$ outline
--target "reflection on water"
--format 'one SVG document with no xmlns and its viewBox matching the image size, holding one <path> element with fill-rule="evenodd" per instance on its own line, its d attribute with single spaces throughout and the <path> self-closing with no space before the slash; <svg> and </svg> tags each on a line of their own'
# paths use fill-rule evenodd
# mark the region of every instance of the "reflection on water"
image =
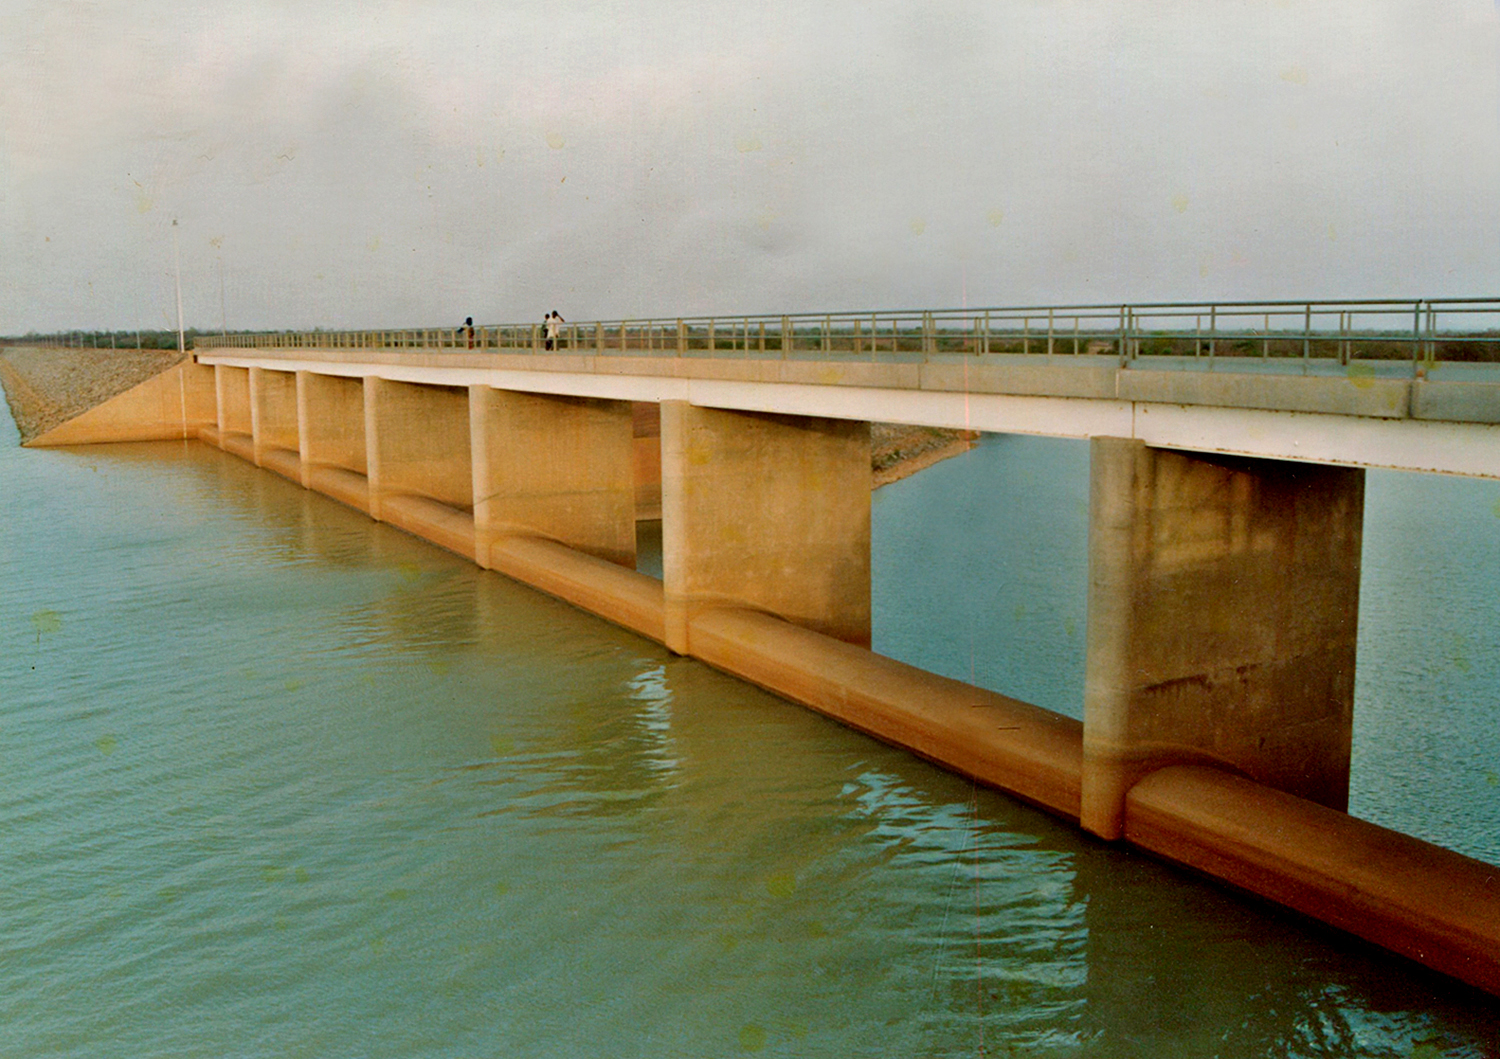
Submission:
<svg viewBox="0 0 1500 1059">
<path fill-rule="evenodd" d="M 12 502 L 0 536 L 0 1024 L 0 1055 L 614 1056 L 729 1055 L 1482 1055 L 1494 1027 L 1488 999 L 1138 857 L 1089 841 L 1061 823 L 949 775 L 203 446 L 157 445 L 25 452 L 0 438 L 0 485 Z"/>
</svg>

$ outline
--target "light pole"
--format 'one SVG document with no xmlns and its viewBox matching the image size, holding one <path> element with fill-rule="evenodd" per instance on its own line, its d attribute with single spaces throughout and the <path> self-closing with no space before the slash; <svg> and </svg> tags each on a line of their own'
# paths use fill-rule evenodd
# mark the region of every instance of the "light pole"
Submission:
<svg viewBox="0 0 1500 1059">
<path fill-rule="evenodd" d="M 179 353 L 185 356 L 185 342 L 183 318 L 180 268 L 180 257 L 178 241 L 178 222 L 175 217 L 172 222 L 172 230 L 174 250 L 174 262 L 178 335 L 179 343 Z"/>
</svg>

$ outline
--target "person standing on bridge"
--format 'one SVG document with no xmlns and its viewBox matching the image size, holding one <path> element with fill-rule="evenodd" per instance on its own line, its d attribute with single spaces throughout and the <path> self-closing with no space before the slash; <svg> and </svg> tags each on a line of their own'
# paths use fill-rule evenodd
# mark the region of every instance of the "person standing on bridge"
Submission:
<svg viewBox="0 0 1500 1059">
<path fill-rule="evenodd" d="M 464 325 L 459 329 L 460 333 L 465 333 L 467 337 L 467 347 L 472 350 L 474 347 L 474 336 L 475 334 L 472 315 L 465 319 Z"/>
<path fill-rule="evenodd" d="M 545 349 L 550 352 L 555 349 L 560 330 L 560 325 L 565 321 L 554 308 L 544 319 Z"/>
</svg>

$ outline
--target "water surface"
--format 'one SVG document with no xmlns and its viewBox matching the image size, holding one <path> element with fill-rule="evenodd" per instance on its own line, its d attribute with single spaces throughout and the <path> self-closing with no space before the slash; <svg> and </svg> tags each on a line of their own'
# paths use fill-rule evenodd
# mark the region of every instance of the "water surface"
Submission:
<svg viewBox="0 0 1500 1059">
<path fill-rule="evenodd" d="M 0 888 L 0 1056 L 831 1056 L 1490 1055 L 1493 999 L 1149 860 L 1090 842 L 1062 823 L 929 766 L 197 443 L 21 451 L 7 419 L 0 442 Z M 1018 649 L 1016 694 L 1066 707 L 1071 654 Z M 1040 559 L 1015 628 L 1057 617 L 1068 645 L 1068 585 L 1049 585 Z M 999 675 L 990 642 L 938 607 L 931 616 L 977 644 L 957 660 Z M 910 589 L 877 560 L 878 614 Z M 902 493 L 881 491 L 877 539 Z M 1013 600 L 976 604 L 1015 620 Z"/>
</svg>

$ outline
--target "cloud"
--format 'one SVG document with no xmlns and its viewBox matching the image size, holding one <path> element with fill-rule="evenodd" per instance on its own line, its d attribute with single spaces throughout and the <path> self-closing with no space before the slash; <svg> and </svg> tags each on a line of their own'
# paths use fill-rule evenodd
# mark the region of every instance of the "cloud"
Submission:
<svg viewBox="0 0 1500 1059">
<path fill-rule="evenodd" d="M 482 3 L 331 5 L 250 0 L 179 5 L 36 3 L 0 7 L 0 255 L 0 315 L 7 329 L 125 325 L 170 305 L 166 224 L 180 216 L 189 319 L 218 320 L 220 257 L 230 326 L 401 326 L 459 317 L 531 319 L 557 301 L 567 317 L 956 304 L 965 288 L 974 301 L 1471 293 L 1499 280 L 1500 18 L 1480 0 L 1364 5 L 1019 2 L 1013 5 L 860 3 L 660 3 L 633 9 L 529 1 L 508 4 L 503 20 Z"/>
</svg>

